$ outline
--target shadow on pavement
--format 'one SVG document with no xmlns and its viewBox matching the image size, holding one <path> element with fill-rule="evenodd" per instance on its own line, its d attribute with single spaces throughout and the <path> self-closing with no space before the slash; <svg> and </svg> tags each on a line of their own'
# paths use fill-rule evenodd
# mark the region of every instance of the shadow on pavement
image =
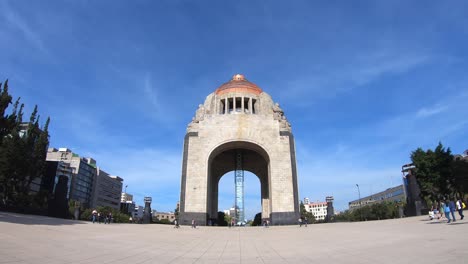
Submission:
<svg viewBox="0 0 468 264">
<path fill-rule="evenodd" d="M 455 221 L 457 222 L 451 222 L 450 225 L 457 225 L 468 224 L 468 222 L 461 222 Z"/>
<path fill-rule="evenodd" d="M 459 221 L 447 223 L 447 220 L 444 220 L 440 221 L 436 221 L 425 223 L 428 224 L 442 224 L 453 225 L 468 224 L 468 222 L 459 222 Z"/>
<path fill-rule="evenodd" d="M 69 225 L 84 224 L 87 222 L 66 219 L 56 218 L 44 216 L 32 215 L 21 214 L 17 213 L 5 212 L 0 212 L 0 223 L 3 222 L 18 224 L 31 225 Z"/>
</svg>

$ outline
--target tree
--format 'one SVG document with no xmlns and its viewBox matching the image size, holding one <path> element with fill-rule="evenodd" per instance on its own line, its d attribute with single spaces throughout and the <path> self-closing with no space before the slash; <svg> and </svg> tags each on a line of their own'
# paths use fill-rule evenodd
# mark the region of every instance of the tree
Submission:
<svg viewBox="0 0 468 264">
<path fill-rule="evenodd" d="M 38 112 L 36 106 L 30 117 L 29 123 L 22 123 L 24 104 L 18 109 L 20 98 L 15 101 L 11 115 L 5 115 L 7 109 L 12 101 L 12 97 L 8 92 L 8 81 L 6 81 L 0 92 L 0 194 L 2 202 L 0 206 L 10 208 L 14 208 L 22 210 L 28 208 L 38 207 L 43 209 L 47 207 L 47 193 L 43 191 L 39 191 L 35 197 L 30 196 L 30 186 L 32 181 L 36 179 L 41 180 L 44 174 L 45 170 L 47 149 L 49 144 L 48 128 L 50 119 L 47 119 L 46 123 L 42 130 L 40 129 Z"/>
<path fill-rule="evenodd" d="M 307 218 L 308 223 L 314 223 L 316 222 L 315 215 L 314 217 L 313 213 L 307 211 L 305 207 L 305 206 L 301 200 L 300 202 L 300 214 L 302 218 Z"/>
<path fill-rule="evenodd" d="M 253 221 L 251 225 L 254 226 L 258 226 L 262 225 L 262 216 L 261 212 L 260 212 L 256 214 Z"/>
<path fill-rule="evenodd" d="M 454 160 L 452 164 L 452 168 L 454 180 L 454 187 L 458 194 L 460 198 L 464 198 L 465 194 L 468 193 L 468 158 L 463 158 L 459 156 L 454 159 Z"/>
<path fill-rule="evenodd" d="M 431 201 L 437 201 L 453 194 L 455 183 L 453 175 L 453 169 L 452 165 L 453 159 L 450 148 L 445 149 L 440 142 L 434 151 L 430 150 L 424 151 L 420 148 L 419 148 L 412 152 L 411 157 L 412 163 L 414 164 L 415 168 L 413 172 L 416 177 L 421 191 L 421 195 L 423 199 Z"/>
<path fill-rule="evenodd" d="M 218 211 L 217 216 L 217 225 L 220 226 L 227 226 L 229 222 L 227 221 L 226 217 L 230 217 L 228 216 L 223 212 L 222 211 Z"/>
</svg>

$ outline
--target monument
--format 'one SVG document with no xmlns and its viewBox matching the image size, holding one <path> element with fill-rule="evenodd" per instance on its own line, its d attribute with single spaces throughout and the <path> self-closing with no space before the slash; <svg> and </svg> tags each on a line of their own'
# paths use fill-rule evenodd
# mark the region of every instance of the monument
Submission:
<svg viewBox="0 0 468 264">
<path fill-rule="evenodd" d="M 223 84 L 206 97 L 204 104 L 200 104 L 192 121 L 188 126 L 184 141 L 181 182 L 180 205 L 180 224 L 190 224 L 193 219 L 200 225 L 206 225 L 209 220 L 216 221 L 218 209 L 218 185 L 221 177 L 232 171 L 244 171 L 248 171 L 256 175 L 260 179 L 262 218 L 267 219 L 274 225 L 295 224 L 299 216 L 297 176 L 294 140 L 290 125 L 278 103 L 274 103 L 271 97 L 255 84 L 248 81 L 242 74 L 237 74 L 228 82 Z"/>
</svg>

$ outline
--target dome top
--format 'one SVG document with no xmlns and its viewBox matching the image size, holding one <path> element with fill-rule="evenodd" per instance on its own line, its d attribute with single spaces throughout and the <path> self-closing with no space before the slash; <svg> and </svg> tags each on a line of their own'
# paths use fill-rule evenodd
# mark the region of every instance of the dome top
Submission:
<svg viewBox="0 0 468 264">
<path fill-rule="evenodd" d="M 235 92 L 253 93 L 257 95 L 258 95 L 263 92 L 261 88 L 245 79 L 245 76 L 241 74 L 235 74 L 230 81 L 225 83 L 216 89 L 215 93 L 218 95 L 221 95 L 226 93 Z"/>
</svg>

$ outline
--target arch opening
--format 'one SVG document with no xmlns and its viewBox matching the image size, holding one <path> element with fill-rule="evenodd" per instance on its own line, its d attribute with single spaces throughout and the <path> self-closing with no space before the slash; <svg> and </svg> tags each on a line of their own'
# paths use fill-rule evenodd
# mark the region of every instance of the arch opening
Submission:
<svg viewBox="0 0 468 264">
<path fill-rule="evenodd" d="M 221 177 L 218 184 L 218 222 L 217 220 L 218 225 L 226 225 L 230 224 L 230 220 L 222 224 L 223 218 L 220 219 L 220 212 L 224 213 L 228 219 L 234 219 L 235 223 L 238 223 L 235 218 L 235 188 L 234 184 L 235 172 L 231 171 Z M 245 199 L 244 203 L 245 215 L 246 220 L 254 220 L 254 218 L 257 213 L 261 213 L 262 208 L 261 204 L 261 191 L 260 180 L 257 175 L 246 171 L 244 174 Z"/>
<path fill-rule="evenodd" d="M 271 207 L 270 198 L 269 160 L 268 155 L 265 150 L 256 144 L 249 142 L 241 142 L 237 141 L 223 144 L 212 151 L 208 161 L 207 204 L 207 213 L 208 221 L 218 221 L 218 201 L 219 195 L 224 195 L 219 193 L 219 187 L 220 179 L 226 175 L 231 175 L 236 169 L 236 157 L 238 153 L 242 153 L 243 160 L 242 163 L 242 170 L 254 175 L 258 178 L 260 185 L 261 212 L 263 218 L 270 218 Z M 232 185 L 234 189 L 234 183 L 232 180 Z"/>
</svg>

